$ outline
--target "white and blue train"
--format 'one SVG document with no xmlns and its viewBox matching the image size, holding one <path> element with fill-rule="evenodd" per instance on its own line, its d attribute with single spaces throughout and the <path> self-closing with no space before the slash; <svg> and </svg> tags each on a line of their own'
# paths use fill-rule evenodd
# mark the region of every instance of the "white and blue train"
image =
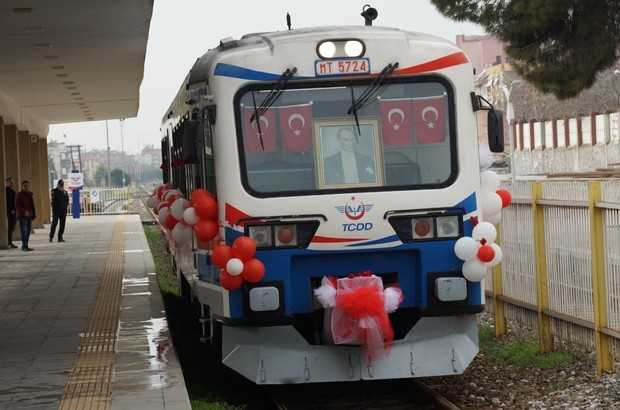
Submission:
<svg viewBox="0 0 620 410">
<path fill-rule="evenodd" d="M 462 262 L 454 255 L 454 241 L 472 232 L 471 216 L 478 216 L 477 196 L 480 189 L 479 153 L 475 111 L 481 109 L 481 98 L 473 94 L 473 69 L 466 55 L 451 42 L 430 35 L 368 25 L 352 27 L 324 27 L 245 35 L 240 40 L 226 39 L 197 60 L 162 120 L 163 179 L 187 195 L 200 186 L 218 196 L 220 236 L 229 244 L 240 235 L 247 235 L 257 242 L 257 256 L 267 268 L 264 280 L 229 292 L 218 285 L 217 270 L 210 262 L 209 251 L 194 249 L 194 265 L 179 272 L 183 289 L 201 307 L 204 338 L 215 346 L 224 364 L 257 384 L 322 382 L 423 377 L 463 373 L 478 351 L 476 314 L 485 309 L 483 284 L 464 280 L 461 272 Z M 323 313 L 312 294 L 324 275 L 342 276 L 370 270 L 387 284 L 398 283 L 405 297 L 398 310 L 389 316 L 396 334 L 390 354 L 383 360 L 368 363 L 358 346 L 333 345 L 324 340 Z M 492 150 L 503 149 L 502 133 L 491 120 L 489 143 Z M 501 114 L 486 106 L 493 115 L 488 119 L 501 119 Z"/>
</svg>

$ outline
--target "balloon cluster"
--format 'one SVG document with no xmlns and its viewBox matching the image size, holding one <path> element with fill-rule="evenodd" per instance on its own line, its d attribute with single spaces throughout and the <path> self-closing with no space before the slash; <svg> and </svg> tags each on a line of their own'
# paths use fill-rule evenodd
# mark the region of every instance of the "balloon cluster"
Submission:
<svg viewBox="0 0 620 410">
<path fill-rule="evenodd" d="M 219 277 L 221 286 L 230 291 L 238 289 L 243 285 L 244 281 L 251 283 L 256 283 L 262 280 L 265 274 L 265 266 L 261 261 L 255 258 L 256 248 L 256 244 L 254 240 L 246 236 L 240 236 L 233 242 L 232 246 L 222 244 L 215 247 L 212 252 L 211 258 L 214 265 L 221 269 Z"/>
<path fill-rule="evenodd" d="M 501 262 L 503 254 L 501 248 L 495 242 L 497 235 L 497 231 L 493 224 L 486 222 L 481 222 L 475 226 L 472 233 L 472 237 L 463 237 L 456 241 L 454 249 L 456 256 L 465 262 L 462 268 L 463 276 L 468 280 L 472 282 L 478 282 L 482 280 L 486 274 L 487 268 L 496 266 Z"/>
<path fill-rule="evenodd" d="M 152 196 L 147 200 L 147 204 L 157 215 L 162 226 L 169 230 L 176 244 L 182 246 L 192 244 L 192 230 L 199 241 L 209 242 L 217 235 L 219 229 L 218 222 L 218 209 L 217 202 L 207 190 L 197 189 L 192 192 L 191 201 L 184 198 L 182 193 L 166 184 L 163 184 L 156 188 Z"/>
<path fill-rule="evenodd" d="M 485 171 L 480 174 L 481 184 L 480 198 L 482 215 L 484 220 L 493 224 L 498 224 L 501 220 L 501 210 L 509 206 L 512 200 L 510 192 L 505 189 L 500 189 L 500 180 L 498 175 L 492 171 Z"/>
</svg>

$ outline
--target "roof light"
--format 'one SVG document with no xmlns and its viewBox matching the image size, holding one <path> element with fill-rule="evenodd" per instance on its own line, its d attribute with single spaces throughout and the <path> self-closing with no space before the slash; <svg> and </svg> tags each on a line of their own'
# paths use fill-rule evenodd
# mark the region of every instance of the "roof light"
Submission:
<svg viewBox="0 0 620 410">
<path fill-rule="evenodd" d="M 344 47 L 345 53 L 348 57 L 358 57 L 362 55 L 364 51 L 364 46 L 362 42 L 358 40 L 350 40 L 345 43 Z"/>
<path fill-rule="evenodd" d="M 357 58 L 362 57 L 365 53 L 365 45 L 361 40 L 355 39 L 341 39 L 337 40 L 325 40 L 319 43 L 317 47 L 317 53 L 319 57 L 323 59 L 342 58 Z"/>
<path fill-rule="evenodd" d="M 329 41 L 324 41 L 326 42 L 321 43 L 318 48 L 318 53 L 321 58 L 332 58 L 335 56 L 336 52 L 336 46 L 333 42 Z"/>
</svg>

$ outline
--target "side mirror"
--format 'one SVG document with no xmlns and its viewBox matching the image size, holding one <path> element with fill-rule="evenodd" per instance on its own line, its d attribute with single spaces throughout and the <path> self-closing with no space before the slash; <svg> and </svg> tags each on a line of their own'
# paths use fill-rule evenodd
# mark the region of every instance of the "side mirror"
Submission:
<svg viewBox="0 0 620 410">
<path fill-rule="evenodd" d="M 490 151 L 494 153 L 500 153 L 504 151 L 504 115 L 503 111 L 492 109 L 488 111 L 487 118 L 487 125 L 488 143 Z"/>
</svg>

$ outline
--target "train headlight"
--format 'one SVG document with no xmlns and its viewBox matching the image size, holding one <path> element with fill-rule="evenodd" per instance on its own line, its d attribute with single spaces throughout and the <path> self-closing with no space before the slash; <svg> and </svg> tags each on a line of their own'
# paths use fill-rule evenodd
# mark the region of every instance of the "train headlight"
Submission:
<svg viewBox="0 0 620 410">
<path fill-rule="evenodd" d="M 322 59 L 343 58 L 359 58 L 364 56 L 366 49 L 365 43 L 358 39 L 340 39 L 336 40 L 324 40 L 319 43 L 316 48 L 317 55 Z"/>
<path fill-rule="evenodd" d="M 256 243 L 257 248 L 273 247 L 272 229 L 272 225 L 257 225 L 255 226 L 249 226 L 249 237 L 253 239 Z"/>
<path fill-rule="evenodd" d="M 336 54 L 336 45 L 334 42 L 330 41 L 325 41 L 319 44 L 317 51 L 320 57 L 326 59 L 333 58 Z"/>
<path fill-rule="evenodd" d="M 435 297 L 442 302 L 452 302 L 467 300 L 467 285 L 465 279 L 462 277 L 440 277 L 435 280 Z"/>
<path fill-rule="evenodd" d="M 277 225 L 275 235 L 276 242 L 276 246 L 297 246 L 297 225 Z"/>
<path fill-rule="evenodd" d="M 454 238 L 458 237 L 460 232 L 459 225 L 459 220 L 458 216 L 447 216 L 436 218 L 437 232 L 437 238 Z"/>
<path fill-rule="evenodd" d="M 319 226 L 319 221 L 315 220 L 293 221 L 284 219 L 282 220 L 264 221 L 256 225 L 249 223 L 246 226 L 245 234 L 254 240 L 258 249 L 262 250 L 269 249 L 300 248 L 307 248 Z"/>
<path fill-rule="evenodd" d="M 424 217 L 422 218 L 416 218 L 412 219 L 412 235 L 414 239 L 425 239 L 434 237 L 434 227 L 433 218 Z"/>
<path fill-rule="evenodd" d="M 456 239 L 463 236 L 463 214 L 458 210 L 430 210 L 428 211 L 389 211 L 392 215 L 388 217 L 388 220 L 401 241 L 406 242 Z"/>
<path fill-rule="evenodd" d="M 249 307 L 254 312 L 265 312 L 278 310 L 280 306 L 280 296 L 278 288 L 273 286 L 261 286 L 259 287 L 255 287 L 249 290 Z"/>
<path fill-rule="evenodd" d="M 345 53 L 348 57 L 358 57 L 362 55 L 364 51 L 364 46 L 362 42 L 358 40 L 350 40 L 345 43 L 344 47 Z"/>
</svg>

